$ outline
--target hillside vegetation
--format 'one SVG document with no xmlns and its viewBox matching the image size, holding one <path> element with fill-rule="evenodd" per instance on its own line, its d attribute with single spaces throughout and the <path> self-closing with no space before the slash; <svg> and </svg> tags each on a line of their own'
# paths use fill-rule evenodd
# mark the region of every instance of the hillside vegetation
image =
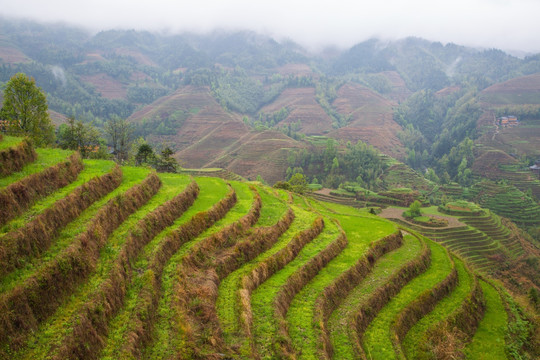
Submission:
<svg viewBox="0 0 540 360">
<path fill-rule="evenodd" d="M 467 266 L 468 252 L 458 258 L 438 243 L 361 209 L 315 200 L 254 183 L 169 173 L 158 174 L 144 167 L 119 166 L 107 160 L 82 160 L 75 154 L 53 149 L 32 149 L 25 151 L 36 155 L 19 169 L 1 178 L 0 195 L 9 199 L 15 187 L 23 193 L 34 185 L 32 181 L 71 164 L 79 169 L 69 178 L 50 177 L 50 188 L 25 199 L 13 198 L 14 207 L 5 207 L 0 237 L 2 271 L 0 275 L 0 353 L 3 358 L 28 359 L 223 358 L 365 358 L 376 359 L 461 357 L 513 358 L 539 355 L 529 330 L 533 323 L 501 286 Z M 6 137 L 0 143 L 4 148 L 17 150 L 24 141 Z M 469 220 L 482 229 L 480 219 Z"/>
</svg>

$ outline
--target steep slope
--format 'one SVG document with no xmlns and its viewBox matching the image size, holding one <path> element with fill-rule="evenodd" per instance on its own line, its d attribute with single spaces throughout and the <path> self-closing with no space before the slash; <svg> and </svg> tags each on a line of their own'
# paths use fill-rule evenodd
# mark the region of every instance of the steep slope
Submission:
<svg viewBox="0 0 540 360">
<path fill-rule="evenodd" d="M 261 109 L 260 113 L 271 114 L 279 111 L 283 108 L 287 109 L 289 113 L 285 119 L 276 124 L 278 127 L 287 126 L 299 123 L 298 131 L 307 135 L 322 135 L 332 131 L 332 119 L 319 104 L 316 100 L 315 95 L 315 88 L 289 88 L 284 90 L 281 94 L 275 101 Z"/>
<path fill-rule="evenodd" d="M 330 133 L 329 136 L 353 142 L 360 140 L 374 146 L 384 153 L 399 159 L 402 159 L 405 155 L 405 150 L 402 143 L 397 137 L 397 133 L 401 131 L 401 127 L 393 120 L 393 103 L 387 99 L 380 95 L 359 84 L 353 83 L 345 83 L 337 92 L 337 97 L 332 104 L 338 112 L 351 118 L 348 125 Z"/>
<path fill-rule="evenodd" d="M 503 82 L 495 84 L 483 90 L 480 95 L 480 99 L 487 105 L 503 105 L 508 104 L 512 105 L 527 104 L 540 104 L 540 73 L 539 73 L 521 77 L 519 77 Z"/>
<path fill-rule="evenodd" d="M 173 128 L 175 134 L 167 135 L 150 135 L 146 138 L 151 142 L 158 144 L 164 143 L 173 148 L 176 152 L 175 156 L 183 167 L 190 168 L 207 168 L 214 167 L 225 168 L 241 175 L 249 179 L 254 179 L 260 174 L 266 180 L 272 183 L 283 178 L 288 165 L 286 159 L 289 151 L 303 147 L 300 143 L 278 131 L 272 130 L 255 131 L 249 128 L 241 119 L 240 115 L 225 111 L 210 94 L 210 89 L 206 87 L 185 86 L 181 88 L 173 94 L 162 98 L 134 113 L 129 119 L 136 124 L 153 124 L 157 125 L 166 120 Z"/>
<path fill-rule="evenodd" d="M 120 167 L 103 160 L 83 160 L 85 168 L 68 189 L 59 189 L 6 225 L 13 231 L 2 236 L 2 241 L 16 234 L 31 238 L 37 210 L 55 233 L 40 248 L 20 247 L 11 258 L 12 264 L 0 278 L 0 358 L 16 359 L 109 359 L 142 358 L 212 359 L 225 358 L 250 359 L 278 357 L 305 359 L 353 358 L 365 351 L 374 359 L 402 358 L 403 352 L 443 349 L 448 356 L 458 357 L 468 339 L 474 339 L 466 350 L 473 358 L 485 348 L 496 354 L 512 349 L 521 356 L 522 350 L 511 348 L 514 335 L 523 345 L 529 334 L 506 331 L 528 331 L 527 321 L 498 284 L 491 290 L 477 285 L 474 272 L 469 272 L 460 259 L 451 256 L 441 245 L 419 236 L 414 232 L 371 214 L 367 210 L 320 202 L 258 184 L 176 174 L 157 174 L 144 167 Z M 102 196 L 85 205 L 73 199 L 86 192 L 77 189 L 86 183 L 99 189 Z M 251 133 L 244 143 L 261 143 L 278 134 L 267 132 Z M 497 320 L 498 337 L 485 336 L 497 314 L 506 314 L 505 307 L 512 313 Z M 8 187 L 21 182 L 23 171 L 2 178 Z M 446 347 L 448 335 L 461 334 L 465 342 Z M 105 188 L 111 183 L 91 176 L 106 176 L 114 174 L 117 188 Z M 46 215 L 64 206 L 70 218 Z M 493 221 L 470 218 L 488 231 Z M 11 148 L 14 142 L 0 138 L 2 147 Z M 483 289 L 487 305 L 484 316 Z M 529 358 L 538 357 L 532 348 Z M 240 144 L 230 148 L 241 152 Z"/>
</svg>

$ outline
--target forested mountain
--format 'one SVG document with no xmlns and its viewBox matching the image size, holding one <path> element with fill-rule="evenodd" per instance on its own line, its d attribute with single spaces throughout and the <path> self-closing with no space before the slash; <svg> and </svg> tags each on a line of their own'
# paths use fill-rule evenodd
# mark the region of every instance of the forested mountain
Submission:
<svg viewBox="0 0 540 360">
<path fill-rule="evenodd" d="M 23 72 L 33 77 L 47 94 L 52 117 L 59 123 L 71 116 L 99 127 L 114 114 L 134 123 L 135 133 L 159 148 L 170 147 L 184 167 L 224 167 L 251 179 L 259 175 L 273 183 L 301 170 L 312 181 L 319 169 L 325 169 L 322 182 L 329 176 L 333 160 L 298 160 L 298 149 L 314 154 L 324 151 L 333 140 L 340 156 L 360 141 L 445 183 L 454 181 L 467 188 L 474 182 L 474 162 L 488 146 L 513 155 L 519 168 L 531 164 L 538 155 L 537 137 L 538 99 L 540 60 L 537 54 L 520 59 L 497 49 L 482 50 L 412 38 L 394 41 L 368 40 L 332 55 L 311 53 L 291 41 L 280 41 L 248 31 L 238 32 L 217 31 L 207 34 L 164 34 L 130 30 L 110 30 L 92 34 L 72 27 L 3 19 L 0 25 L 0 81 L 5 82 L 15 73 Z M 527 139 L 491 141 L 513 130 L 498 131 L 490 117 L 503 116 L 513 112 L 527 122 L 528 131 L 520 131 Z M 326 184 L 338 185 L 344 181 L 369 180 L 350 177 L 334 166 L 334 172 Z"/>
</svg>

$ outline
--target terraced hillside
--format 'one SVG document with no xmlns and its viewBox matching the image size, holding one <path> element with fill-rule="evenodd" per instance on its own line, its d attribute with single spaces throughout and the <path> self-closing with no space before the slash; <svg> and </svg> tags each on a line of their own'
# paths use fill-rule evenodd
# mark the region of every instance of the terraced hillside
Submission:
<svg viewBox="0 0 540 360">
<path fill-rule="evenodd" d="M 35 149 L 35 159 L 29 159 L 22 168 L 0 178 L 0 196 L 20 206 L 1 206 L 6 216 L 0 234 L 0 358 L 19 359 L 254 359 L 287 358 L 291 359 L 418 358 L 417 354 L 478 357 L 479 353 L 507 358 L 516 348 L 508 329 L 516 322 L 527 322 L 499 285 L 478 277 L 461 258 L 451 254 L 441 245 L 362 209 L 322 202 L 252 183 L 181 174 L 157 174 L 145 168 L 118 166 L 106 160 L 81 160 L 76 154 L 52 149 Z M 27 193 L 37 179 L 48 179 L 47 188 L 20 199 L 13 194 Z M 14 149 L 22 142 L 4 137 L 0 142 L 5 149 Z"/>
</svg>

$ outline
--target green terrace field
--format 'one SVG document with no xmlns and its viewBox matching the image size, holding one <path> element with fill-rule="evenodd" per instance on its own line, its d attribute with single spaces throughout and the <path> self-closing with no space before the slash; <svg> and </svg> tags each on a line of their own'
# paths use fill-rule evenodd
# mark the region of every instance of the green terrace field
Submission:
<svg viewBox="0 0 540 360">
<path fill-rule="evenodd" d="M 51 149 L 36 149 L 22 139 L 5 137 L 0 141 L 6 172 L 0 176 L 1 222 L 0 233 L 0 359 L 326 359 L 509 358 L 535 353 L 517 340 L 529 341 L 522 330 L 530 326 L 526 315 L 500 285 L 475 270 L 489 265 L 474 257 L 499 252 L 512 259 L 522 256 L 524 251 L 514 239 L 506 239 L 510 231 L 496 215 L 484 212 L 457 216 L 464 225 L 438 233 L 398 224 L 370 213 L 368 208 L 354 208 L 342 203 L 330 203 L 245 181 L 216 169 L 179 174 L 157 173 L 148 168 L 121 166 L 105 160 L 83 160 L 75 153 Z M 482 234 L 481 240 L 472 240 L 475 233 Z M 17 169 L 8 162 L 21 161 Z"/>
</svg>

